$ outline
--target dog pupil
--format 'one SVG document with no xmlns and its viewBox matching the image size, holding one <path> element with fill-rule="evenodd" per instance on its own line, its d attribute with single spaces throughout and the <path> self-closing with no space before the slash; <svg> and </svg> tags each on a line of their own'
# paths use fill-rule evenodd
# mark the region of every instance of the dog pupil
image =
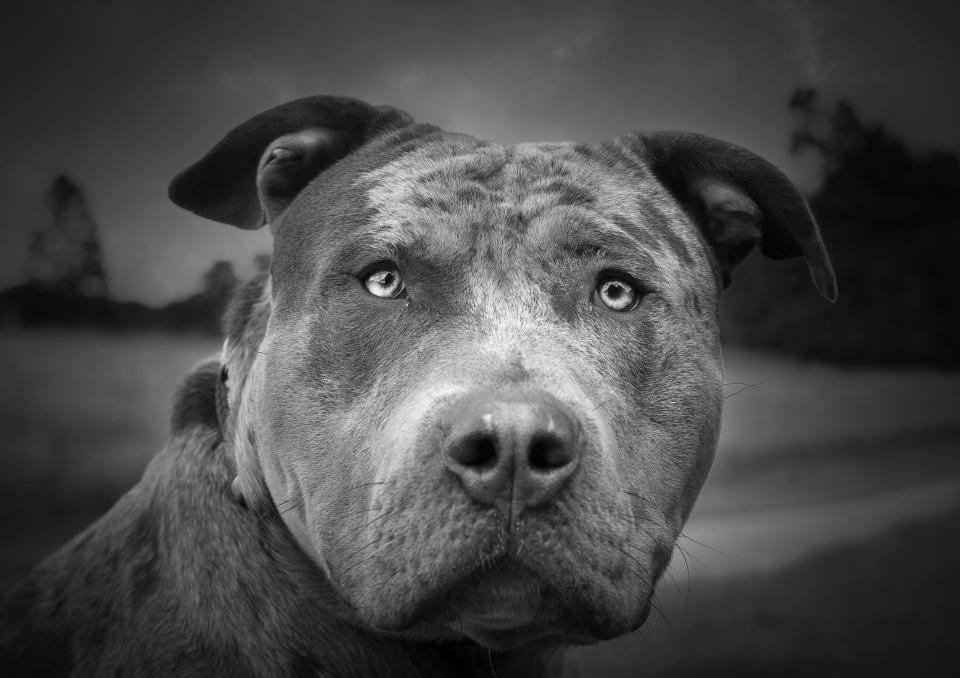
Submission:
<svg viewBox="0 0 960 678">
<path fill-rule="evenodd" d="M 376 285 L 382 288 L 389 288 L 393 286 L 395 281 L 395 275 L 392 271 L 386 270 L 378 271 L 370 276 L 369 280 L 372 285 Z"/>
</svg>

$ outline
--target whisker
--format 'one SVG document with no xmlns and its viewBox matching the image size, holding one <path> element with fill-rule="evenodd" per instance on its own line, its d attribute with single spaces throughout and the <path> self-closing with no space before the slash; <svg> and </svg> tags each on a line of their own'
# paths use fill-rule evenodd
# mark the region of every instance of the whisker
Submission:
<svg viewBox="0 0 960 678">
<path fill-rule="evenodd" d="M 280 507 L 295 501 L 296 496 L 278 503 L 273 504 L 255 516 L 256 521 L 261 521 L 269 516 L 271 512 L 275 510 L 281 515 Z"/>
<path fill-rule="evenodd" d="M 666 615 L 659 605 L 657 604 L 656 595 L 653 594 L 650 600 L 651 606 L 659 615 L 663 621 L 674 640 L 676 637 L 676 632 L 669 621 Z"/>
<path fill-rule="evenodd" d="M 673 628 L 662 609 L 657 603 L 655 590 L 651 587 L 648 581 L 638 572 L 632 568 L 628 568 L 632 574 L 640 579 L 650 590 L 650 602 L 651 608 L 655 610 L 660 616 L 671 633 L 674 634 Z"/>
<path fill-rule="evenodd" d="M 690 566 L 683 548 L 675 541 L 674 546 L 681 554 L 685 567 L 687 583 L 684 606 L 685 610 L 689 601 L 692 580 Z"/>
<path fill-rule="evenodd" d="M 793 372 L 781 375 L 755 383 L 746 385 L 730 394 L 725 395 L 723 399 L 727 399 L 745 391 L 779 380 L 795 375 L 799 372 Z M 731 382 L 732 384 L 736 384 L 738 382 Z"/>
<path fill-rule="evenodd" d="M 382 536 L 379 536 L 354 550 L 345 560 L 351 560 L 361 552 L 366 549 L 377 544 L 382 540 Z M 348 566 L 343 572 L 344 573 L 348 572 L 363 563 L 370 557 L 374 556 L 378 551 L 376 550 L 368 556 L 360 559 Z"/>
<path fill-rule="evenodd" d="M 347 489 L 351 491 L 362 489 L 373 486 L 378 485 L 384 485 L 389 484 L 393 481 L 375 481 L 367 483 L 361 484 Z"/>
<path fill-rule="evenodd" d="M 683 547 L 679 542 L 675 542 L 675 546 L 681 551 L 681 553 L 685 558 L 688 557 L 700 565 L 706 568 L 706 564 L 702 560 L 698 558 L 692 553 Z"/>
<path fill-rule="evenodd" d="M 740 556 L 719 550 L 706 544 L 699 541 L 681 532 L 679 536 L 692 542 L 702 547 L 724 556 L 740 559 Z"/>
<path fill-rule="evenodd" d="M 386 511 L 381 514 L 373 518 L 366 523 L 356 531 L 361 532 L 369 527 L 379 520 L 391 515 L 392 511 Z"/>
<path fill-rule="evenodd" d="M 678 594 L 679 595 L 683 596 L 683 591 L 682 591 L 676 578 L 668 568 L 666 571 L 667 574 L 671 580 Z M 689 578 L 688 580 L 688 586 L 689 584 Z"/>
<path fill-rule="evenodd" d="M 616 545 L 614 546 L 624 555 L 634 562 L 639 567 L 641 571 L 645 571 L 645 567 L 643 563 L 620 546 Z M 642 583 L 649 588 L 653 588 L 650 580 L 632 568 L 629 568 L 632 573 L 641 580 Z"/>
<path fill-rule="evenodd" d="M 492 653 L 490 649 L 491 648 L 487 648 L 488 662 L 490 670 L 494 678 L 498 678 L 498 675 L 494 667 L 492 659 Z"/>
</svg>

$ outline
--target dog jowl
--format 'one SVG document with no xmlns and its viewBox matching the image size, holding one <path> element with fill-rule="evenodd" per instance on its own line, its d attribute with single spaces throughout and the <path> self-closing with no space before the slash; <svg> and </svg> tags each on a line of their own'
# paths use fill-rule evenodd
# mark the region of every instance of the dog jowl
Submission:
<svg viewBox="0 0 960 678">
<path fill-rule="evenodd" d="M 202 216 L 246 228 L 270 227 L 275 245 L 269 275 L 243 289 L 229 315 L 221 363 L 226 383 L 219 422 L 227 501 L 238 502 L 230 521 L 265 516 L 303 557 L 283 581 L 321 580 L 328 589 L 324 613 L 342 620 L 351 633 L 424 647 L 468 645 L 502 653 L 608 639 L 638 628 L 647 616 L 653 591 L 711 465 L 718 435 L 723 390 L 717 321 L 718 298 L 734 267 L 754 246 L 773 258 L 805 256 L 817 288 L 831 300 L 836 292 L 830 263 L 805 202 L 780 172 L 753 154 L 725 142 L 687 133 L 630 134 L 599 145 L 552 143 L 501 146 L 417 123 L 400 111 L 347 99 L 313 96 L 270 110 L 235 129 L 171 185 L 172 200 Z M 271 605 L 269 575 L 263 600 Z"/>
</svg>

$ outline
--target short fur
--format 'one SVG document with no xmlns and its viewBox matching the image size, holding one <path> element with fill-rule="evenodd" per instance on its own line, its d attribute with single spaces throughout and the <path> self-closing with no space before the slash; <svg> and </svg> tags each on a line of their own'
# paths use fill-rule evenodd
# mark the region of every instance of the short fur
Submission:
<svg viewBox="0 0 960 678">
<path fill-rule="evenodd" d="M 835 297 L 835 281 L 815 225 L 800 196 L 776 169 L 743 149 L 692 134 L 628 135 L 601 145 L 533 144 L 503 147 L 415 123 L 404 113 L 345 99 L 313 97 L 276 108 L 240 126 L 171 185 L 173 200 L 199 214 L 247 228 L 268 222 L 275 238 L 271 271 L 240 289 L 227 316 L 223 355 L 191 373 L 177 397 L 169 446 L 151 464 L 140 483 L 98 522 L 38 568 L 7 599 L 0 639 L 2 665 L 35 675 L 435 675 L 556 675 L 561 647 L 622 635 L 644 623 L 653 591 L 710 467 L 718 434 L 723 389 L 716 304 L 733 267 L 755 244 L 772 257 L 804 255 L 823 294 Z M 577 420 L 579 466 L 547 505 L 508 512 L 475 500 L 445 463 L 450 417 L 459 402 L 479 391 L 535 398 L 547 393 Z M 618 314 L 597 301 L 596 285 L 612 272 L 631 280 L 643 297 L 634 310 Z M 395 265 L 408 287 L 405 299 L 379 299 L 362 289 L 366 272 Z M 482 621 L 492 615 L 517 621 L 506 629 Z"/>
</svg>

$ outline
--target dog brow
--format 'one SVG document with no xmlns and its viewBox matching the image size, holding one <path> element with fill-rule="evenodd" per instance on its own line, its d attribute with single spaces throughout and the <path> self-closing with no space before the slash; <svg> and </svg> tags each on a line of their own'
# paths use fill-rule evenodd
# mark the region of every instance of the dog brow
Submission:
<svg viewBox="0 0 960 678">
<path fill-rule="evenodd" d="M 530 235 L 538 242 L 559 242 L 570 251 L 598 252 L 644 254 L 649 248 L 642 229 L 631 228 L 629 222 L 620 218 L 608 218 L 593 209 L 568 205 L 555 207 L 542 217 L 535 220 L 530 227 Z"/>
<path fill-rule="evenodd" d="M 625 234 L 603 231 L 591 231 L 576 233 L 573 237 L 567 236 L 561 241 L 564 249 L 573 253 L 584 255 L 601 254 L 605 255 L 610 254 L 640 256 L 647 254 L 641 243 L 637 240 Z"/>
<path fill-rule="evenodd" d="M 369 251 L 380 252 L 386 255 L 414 246 L 424 235 L 424 230 L 409 222 L 402 222 L 398 223 L 375 223 L 357 233 L 354 238 L 356 246 Z"/>
<path fill-rule="evenodd" d="M 410 256 L 429 259 L 440 265 L 452 264 L 463 250 L 466 244 L 460 231 L 453 224 L 445 224 L 439 228 L 417 221 L 400 223 L 395 222 L 373 223 L 355 232 L 339 249 L 336 255 L 337 260 L 368 259 L 399 260 Z"/>
<path fill-rule="evenodd" d="M 607 261 L 612 264 L 621 265 L 640 274 L 660 278 L 660 266 L 656 265 L 657 253 L 646 248 L 641 241 L 627 234 L 606 230 L 601 231 L 590 230 L 564 237 L 559 241 L 561 249 L 571 256 L 578 259 L 593 258 Z"/>
</svg>

